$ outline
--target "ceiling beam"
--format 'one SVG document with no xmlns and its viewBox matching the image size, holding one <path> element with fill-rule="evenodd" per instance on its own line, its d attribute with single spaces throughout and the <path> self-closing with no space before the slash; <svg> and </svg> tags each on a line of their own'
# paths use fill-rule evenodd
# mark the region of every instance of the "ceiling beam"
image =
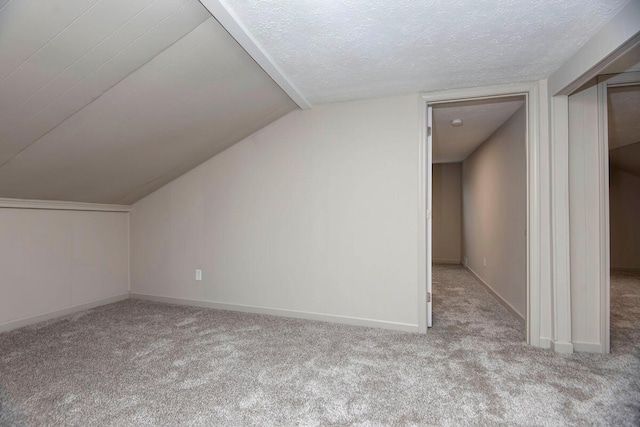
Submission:
<svg viewBox="0 0 640 427">
<path fill-rule="evenodd" d="M 226 6 L 222 0 L 199 0 L 203 5 L 212 15 L 240 45 L 286 94 L 302 109 L 310 109 L 311 105 L 295 85 L 291 82 L 280 68 L 269 55 L 252 36 L 245 26 L 240 21 L 232 10 Z"/>
</svg>

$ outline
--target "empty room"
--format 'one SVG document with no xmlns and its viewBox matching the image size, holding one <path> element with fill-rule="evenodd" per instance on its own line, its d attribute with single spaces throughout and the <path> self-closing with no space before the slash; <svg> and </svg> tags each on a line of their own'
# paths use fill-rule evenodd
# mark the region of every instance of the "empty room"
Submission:
<svg viewBox="0 0 640 427">
<path fill-rule="evenodd" d="M 104 426 L 545 425 L 639 425 L 640 417 L 640 324 L 638 318 L 637 174 L 629 164 L 637 144 L 638 96 L 630 94 L 640 67 L 640 0 L 471 2 L 150 0 L 0 0 L 0 426 Z"/>
</svg>

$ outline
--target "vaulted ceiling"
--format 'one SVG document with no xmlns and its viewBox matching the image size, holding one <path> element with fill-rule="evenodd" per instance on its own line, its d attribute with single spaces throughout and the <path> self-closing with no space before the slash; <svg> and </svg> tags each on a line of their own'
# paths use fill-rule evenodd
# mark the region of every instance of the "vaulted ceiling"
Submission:
<svg viewBox="0 0 640 427">
<path fill-rule="evenodd" d="M 0 12 L 0 197 L 129 204 L 156 189 L 295 108 L 294 104 L 197 0 L 41 0 L 6 0 Z"/>
<path fill-rule="evenodd" d="M 215 17 L 196 0 L 0 0 L 0 197 L 130 204 L 233 144 L 303 104 L 291 91 L 314 103 L 365 98 L 416 91 L 526 81 L 547 77 L 624 5 L 627 0 L 540 0 L 474 1 L 352 0 L 337 2 L 315 0 L 243 1 L 201 0 L 208 7 L 216 6 L 228 15 Z M 255 45 L 252 50 L 228 27 L 229 19 Z"/>
</svg>

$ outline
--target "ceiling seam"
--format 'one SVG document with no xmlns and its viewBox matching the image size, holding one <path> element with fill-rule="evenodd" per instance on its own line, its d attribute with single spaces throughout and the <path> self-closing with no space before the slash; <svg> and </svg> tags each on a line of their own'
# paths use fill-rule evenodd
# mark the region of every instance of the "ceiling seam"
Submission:
<svg viewBox="0 0 640 427">
<path fill-rule="evenodd" d="M 100 46 L 112 36 L 151 6 L 159 0 L 154 0 L 120 25 L 107 35 L 98 43 L 80 56 L 74 61 L 50 79 L 43 85 L 30 95 L 15 108 L 0 116 L 0 120 L 13 113 L 48 86 L 61 75 L 67 71 Z M 104 63 L 108 62 L 112 58 L 122 51 L 119 51 L 107 59 Z M 123 48 L 125 48 L 131 45 L 129 44 Z M 37 114 L 42 110 L 38 110 Z M 75 85 L 70 88 L 71 90 Z M 86 77 L 92 73 L 89 73 Z M 50 104 L 47 104 L 44 108 Z M 67 92 L 66 90 L 63 94 Z M 29 117 L 30 119 L 33 115 Z M 20 123 L 21 125 L 24 121 Z"/>
<path fill-rule="evenodd" d="M 91 10 L 97 5 L 104 0 L 97 0 L 97 1 L 66 25 L 59 31 L 55 35 L 36 51 L 30 55 L 24 60 L 13 70 L 6 76 L 0 80 L 0 83 L 4 82 L 6 79 L 10 77 L 16 72 L 27 62 L 45 48 L 51 43 L 66 30 L 78 20 L 81 18 Z"/>
<path fill-rule="evenodd" d="M 57 96 L 43 107 L 20 123 L 17 127 L 22 125 L 30 120 L 72 90 L 81 83 L 101 69 L 116 57 L 127 49 L 140 39 L 146 35 L 151 31 L 188 5 L 191 0 L 185 0 L 181 6 L 173 10 L 170 14 L 141 34 L 125 46 L 120 49 L 97 68 L 85 76 L 62 93 Z M 130 74 L 128 74 L 106 90 L 107 91 L 116 84 L 125 79 Z M 1 137 L 0 142 L 3 142 L 5 139 Z M 88 105 L 96 99 L 96 98 L 85 105 Z M 78 109 L 76 112 L 72 113 L 69 117 L 79 111 Z M 147 62 L 151 61 L 155 56 L 147 61 Z M 0 167 L 5 164 L 3 162 Z M 16 129 L 17 128 L 13 128 L 12 131 Z M 142 67 L 145 63 L 138 68 Z M 162 51 L 158 53 L 159 55 Z"/>
<path fill-rule="evenodd" d="M 49 134 L 65 123 L 79 112 L 90 106 L 110 90 L 121 82 L 140 69 L 188 35 L 196 28 L 204 22 L 207 22 L 205 20 L 188 32 L 164 48 L 159 52 L 148 60 L 129 72 L 121 79 L 116 82 L 89 102 L 71 113 L 63 120 L 38 138 L 21 149 L 8 159 L 2 163 L 0 163 L 0 169 L 6 165 L 27 149 L 37 143 Z"/>
</svg>

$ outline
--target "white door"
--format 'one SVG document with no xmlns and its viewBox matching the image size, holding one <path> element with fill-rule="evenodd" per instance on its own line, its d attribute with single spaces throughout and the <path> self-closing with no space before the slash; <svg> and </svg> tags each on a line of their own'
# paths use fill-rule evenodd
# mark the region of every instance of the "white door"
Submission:
<svg viewBox="0 0 640 427">
<path fill-rule="evenodd" d="M 426 199 L 427 209 L 426 227 L 427 237 L 426 261 L 427 265 L 426 273 L 427 279 L 427 326 L 432 328 L 432 239 L 432 154 L 432 135 L 433 115 L 432 108 L 429 104 L 427 108 L 427 145 L 426 149 L 427 183 L 426 187 L 427 193 Z"/>
</svg>

